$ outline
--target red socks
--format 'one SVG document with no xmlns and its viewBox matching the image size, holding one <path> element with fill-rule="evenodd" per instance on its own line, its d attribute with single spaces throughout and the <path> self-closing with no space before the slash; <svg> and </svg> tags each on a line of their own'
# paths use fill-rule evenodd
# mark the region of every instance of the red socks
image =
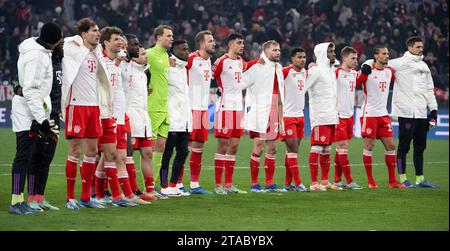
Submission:
<svg viewBox="0 0 450 251">
<path fill-rule="evenodd" d="M 222 178 L 223 172 L 225 168 L 225 155 L 216 153 L 214 158 L 215 174 L 215 179 L 216 187 L 220 185 L 222 185 Z"/>
<path fill-rule="evenodd" d="M 95 190 L 96 198 L 98 199 L 102 199 L 100 198 L 104 197 L 104 184 L 107 183 L 107 179 L 106 175 L 104 171 L 96 171 L 95 174 Z"/>
<path fill-rule="evenodd" d="M 104 164 L 104 168 L 106 175 L 108 178 L 109 184 L 111 188 L 111 190 L 112 196 L 114 200 L 121 199 L 122 197 L 121 193 L 120 192 L 119 181 L 118 181 L 116 164 L 113 162 L 105 162 Z"/>
<path fill-rule="evenodd" d="M 201 162 L 203 149 L 199 148 L 192 148 L 192 150 L 190 158 L 190 178 L 191 182 L 198 182 L 201 169 Z"/>
<path fill-rule="evenodd" d="M 290 166 L 288 162 L 288 153 L 286 153 L 285 160 L 285 185 L 290 185 L 292 182 L 292 177 L 291 172 L 289 166 Z"/>
<path fill-rule="evenodd" d="M 259 156 L 254 153 L 251 154 L 250 162 L 251 180 L 251 185 L 253 186 L 258 184 L 258 176 L 260 165 L 260 156 Z"/>
<path fill-rule="evenodd" d="M 396 166 L 396 151 L 394 150 L 390 151 L 385 151 L 385 162 L 388 168 L 389 180 L 389 184 L 393 184 L 397 182 L 395 174 Z"/>
<path fill-rule="evenodd" d="M 126 167 L 128 175 L 131 188 L 133 191 L 137 191 L 140 190 L 137 181 L 137 177 L 136 173 L 134 160 L 133 157 L 127 157 L 126 160 Z"/>
<path fill-rule="evenodd" d="M 318 178 L 319 154 L 318 152 L 314 152 L 312 149 L 309 156 L 309 163 L 311 175 L 311 184 L 317 184 L 318 182 Z"/>
<path fill-rule="evenodd" d="M 66 196 L 67 201 L 70 199 L 74 199 L 74 193 L 75 185 L 77 174 L 78 159 L 77 158 L 72 156 L 68 156 L 68 158 L 66 162 L 66 170 L 65 168 L 66 174 L 67 194 L 67 198 Z"/>
<path fill-rule="evenodd" d="M 273 176 L 274 178 L 275 166 L 275 156 L 273 155 L 266 154 L 265 156 L 264 163 L 264 167 L 265 171 L 266 185 L 267 187 L 273 185 L 274 183 Z"/>
<path fill-rule="evenodd" d="M 339 160 L 338 149 L 336 149 L 336 152 L 334 158 L 334 165 L 335 169 L 334 176 L 334 181 L 337 183 L 342 181 L 342 171 L 343 173 L 341 166 L 339 164 Z"/>
<path fill-rule="evenodd" d="M 145 178 L 144 182 L 145 184 L 145 189 L 147 193 L 151 193 L 154 192 L 155 188 L 154 190 L 154 181 L 153 177 L 150 176 L 150 177 Z"/>
<path fill-rule="evenodd" d="M 372 185 L 374 185 L 376 184 L 372 173 L 372 151 L 371 151 L 364 149 L 363 152 L 363 161 L 364 165 L 368 179 L 368 183 Z"/>
<path fill-rule="evenodd" d="M 233 176 L 235 164 L 235 155 L 225 155 L 226 160 L 224 161 L 225 169 L 225 187 L 231 187 L 233 183 Z"/>
<path fill-rule="evenodd" d="M 93 178 L 94 177 L 96 168 L 95 163 L 96 157 L 90 157 L 84 156 L 80 172 L 82 180 L 81 199 L 81 200 L 85 201 L 89 201 L 90 199 L 90 193 L 91 185 Z"/>
<path fill-rule="evenodd" d="M 118 171 L 118 174 L 117 174 L 120 186 L 122 190 L 122 191 L 127 198 L 131 198 L 134 197 L 134 194 L 131 188 L 129 179 L 128 174 L 129 173 L 125 170 L 121 170 L 123 171 Z"/>
<path fill-rule="evenodd" d="M 352 180 L 351 173 L 350 164 L 348 158 L 348 150 L 346 149 L 337 149 L 335 159 L 337 156 L 338 160 L 338 164 L 342 173 L 343 172 L 346 179 L 346 183 L 349 184 L 354 181 Z M 341 173 L 340 178 L 342 175 Z"/>
<path fill-rule="evenodd" d="M 296 186 L 297 186 L 301 184 L 302 182 L 299 174 L 299 170 L 297 153 L 286 153 L 286 158 L 287 168 L 289 172 L 290 178 L 292 180 L 293 178 Z M 286 176 L 286 182 L 288 181 L 288 176 Z M 291 183 L 291 181 L 288 184 L 287 182 L 286 185 L 290 185 Z"/>
<path fill-rule="evenodd" d="M 328 177 L 330 166 L 330 155 L 329 153 L 327 154 L 320 154 L 320 158 L 321 174 L 321 179 L 322 183 L 328 183 Z"/>
</svg>

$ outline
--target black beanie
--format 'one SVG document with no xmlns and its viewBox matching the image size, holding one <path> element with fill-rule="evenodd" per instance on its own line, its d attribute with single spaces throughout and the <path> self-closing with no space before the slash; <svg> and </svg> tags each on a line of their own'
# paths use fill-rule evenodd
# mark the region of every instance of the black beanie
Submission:
<svg viewBox="0 0 450 251">
<path fill-rule="evenodd" d="M 60 28 L 54 23 L 51 22 L 44 24 L 42 28 L 41 27 L 40 35 L 39 37 L 45 42 L 49 44 L 54 44 L 58 42 L 62 37 L 62 33 Z"/>
</svg>

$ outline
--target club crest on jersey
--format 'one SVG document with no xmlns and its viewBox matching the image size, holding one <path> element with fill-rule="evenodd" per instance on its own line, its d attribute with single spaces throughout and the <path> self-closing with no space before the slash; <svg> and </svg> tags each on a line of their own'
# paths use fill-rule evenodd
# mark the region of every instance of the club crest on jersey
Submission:
<svg viewBox="0 0 450 251">
<path fill-rule="evenodd" d="M 82 128 L 78 125 L 75 125 L 74 127 L 74 131 L 75 133 L 79 133 L 81 129 Z"/>
<path fill-rule="evenodd" d="M 222 131 L 225 135 L 228 131 L 228 128 L 223 128 Z"/>
<path fill-rule="evenodd" d="M 287 133 L 287 135 L 291 136 L 293 134 L 293 130 L 292 129 L 288 129 L 286 133 Z"/>
<path fill-rule="evenodd" d="M 326 137 L 327 136 L 320 136 L 320 141 L 323 142 L 325 141 Z"/>
<path fill-rule="evenodd" d="M 367 128 L 366 131 L 368 134 L 371 134 L 372 130 L 371 128 Z"/>
<path fill-rule="evenodd" d="M 216 67 L 215 63 L 211 68 L 213 72 L 215 72 L 217 67 Z"/>
</svg>

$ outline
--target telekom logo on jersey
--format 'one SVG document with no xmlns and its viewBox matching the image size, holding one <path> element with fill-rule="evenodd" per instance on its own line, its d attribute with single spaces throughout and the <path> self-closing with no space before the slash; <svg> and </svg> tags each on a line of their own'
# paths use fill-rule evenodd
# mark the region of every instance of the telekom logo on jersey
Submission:
<svg viewBox="0 0 450 251">
<path fill-rule="evenodd" d="M 89 60 L 87 61 L 88 65 L 88 68 L 90 72 L 94 72 L 96 68 L 96 61 L 94 60 Z"/>
<path fill-rule="evenodd" d="M 304 87 L 304 81 L 302 80 L 298 80 L 297 83 L 297 85 L 300 91 L 302 91 Z"/>
<path fill-rule="evenodd" d="M 242 77 L 242 72 L 235 72 L 235 81 L 236 79 L 237 83 L 240 83 L 240 81 Z"/>
<path fill-rule="evenodd" d="M 210 71 L 208 70 L 204 70 L 204 77 L 205 81 L 209 81 L 210 79 Z"/>
<path fill-rule="evenodd" d="M 387 83 L 383 81 L 381 82 L 379 82 L 379 87 L 382 93 L 383 92 L 385 91 L 387 87 Z"/>
</svg>

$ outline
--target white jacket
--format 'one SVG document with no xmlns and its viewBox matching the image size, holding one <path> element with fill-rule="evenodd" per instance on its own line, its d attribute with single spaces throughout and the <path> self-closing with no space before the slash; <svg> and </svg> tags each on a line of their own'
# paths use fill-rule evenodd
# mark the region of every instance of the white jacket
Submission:
<svg viewBox="0 0 450 251">
<path fill-rule="evenodd" d="M 25 40 L 19 45 L 19 58 L 17 63 L 19 83 L 22 87 L 23 96 L 15 95 L 12 101 L 12 128 L 14 132 L 26 131 L 30 129 L 33 120 L 42 123 L 45 119 L 49 119 L 51 110 L 51 104 L 50 93 L 52 88 L 53 72 L 51 57 L 51 51 L 45 48 L 36 42 L 37 38 L 33 37 Z"/>
<path fill-rule="evenodd" d="M 389 61 L 388 65 L 394 69 L 395 73 L 395 79 L 393 91 L 392 106 L 392 116 L 411 118 L 427 118 L 427 108 L 430 110 L 437 110 L 438 107 L 434 93 L 434 86 L 430 70 L 426 63 L 422 61 L 423 57 L 414 55 L 407 51 L 403 56 Z"/>
<path fill-rule="evenodd" d="M 174 56 L 172 56 L 176 61 L 176 67 L 169 67 L 168 78 L 168 99 L 169 121 L 169 131 L 176 132 L 192 132 L 192 113 L 190 103 L 189 93 L 189 89 L 187 77 L 187 71 L 186 69 L 187 61 L 183 61 Z"/>
<path fill-rule="evenodd" d="M 279 97 L 283 105 L 284 101 L 284 81 L 282 67 L 279 63 L 271 62 L 262 52 L 261 56 L 265 62 L 264 64 L 257 63 L 243 73 L 242 90 L 247 89 L 246 93 L 245 102 L 244 128 L 247 130 L 262 133 L 266 133 L 271 108 L 275 74 L 275 69 L 277 74 L 278 88 Z"/>
<path fill-rule="evenodd" d="M 148 113 L 148 101 L 147 78 L 146 74 L 144 72 L 148 65 L 141 65 L 133 61 L 129 63 L 125 62 L 121 62 L 122 76 L 122 82 L 126 97 L 126 112 L 130 118 L 131 132 L 132 137 L 145 137 L 150 138 L 152 135 L 151 122 Z"/>
<path fill-rule="evenodd" d="M 70 88 L 74 80 L 78 73 L 80 67 L 89 51 L 89 49 L 84 46 L 82 38 L 77 35 L 75 36 L 65 38 L 64 45 L 64 56 L 62 62 L 62 96 L 61 100 L 63 117 L 65 116 L 65 107 L 68 106 L 69 101 L 68 99 Z M 95 48 L 94 53 L 98 63 L 97 66 L 97 94 L 100 107 L 107 108 L 102 110 L 108 110 L 112 112 L 113 109 L 112 104 L 112 91 L 111 84 L 109 81 L 107 69 L 103 59 L 101 46 L 100 44 Z M 111 118 L 112 114 L 110 114 Z"/>
<path fill-rule="evenodd" d="M 319 125 L 329 125 L 338 124 L 337 97 L 337 87 L 336 76 L 334 68 L 330 66 L 330 61 L 327 56 L 327 49 L 330 43 L 322 43 L 315 46 L 314 51 L 316 58 L 316 65 L 309 69 L 305 85 L 304 92 L 308 92 L 309 97 L 310 117 L 311 129 Z"/>
</svg>

